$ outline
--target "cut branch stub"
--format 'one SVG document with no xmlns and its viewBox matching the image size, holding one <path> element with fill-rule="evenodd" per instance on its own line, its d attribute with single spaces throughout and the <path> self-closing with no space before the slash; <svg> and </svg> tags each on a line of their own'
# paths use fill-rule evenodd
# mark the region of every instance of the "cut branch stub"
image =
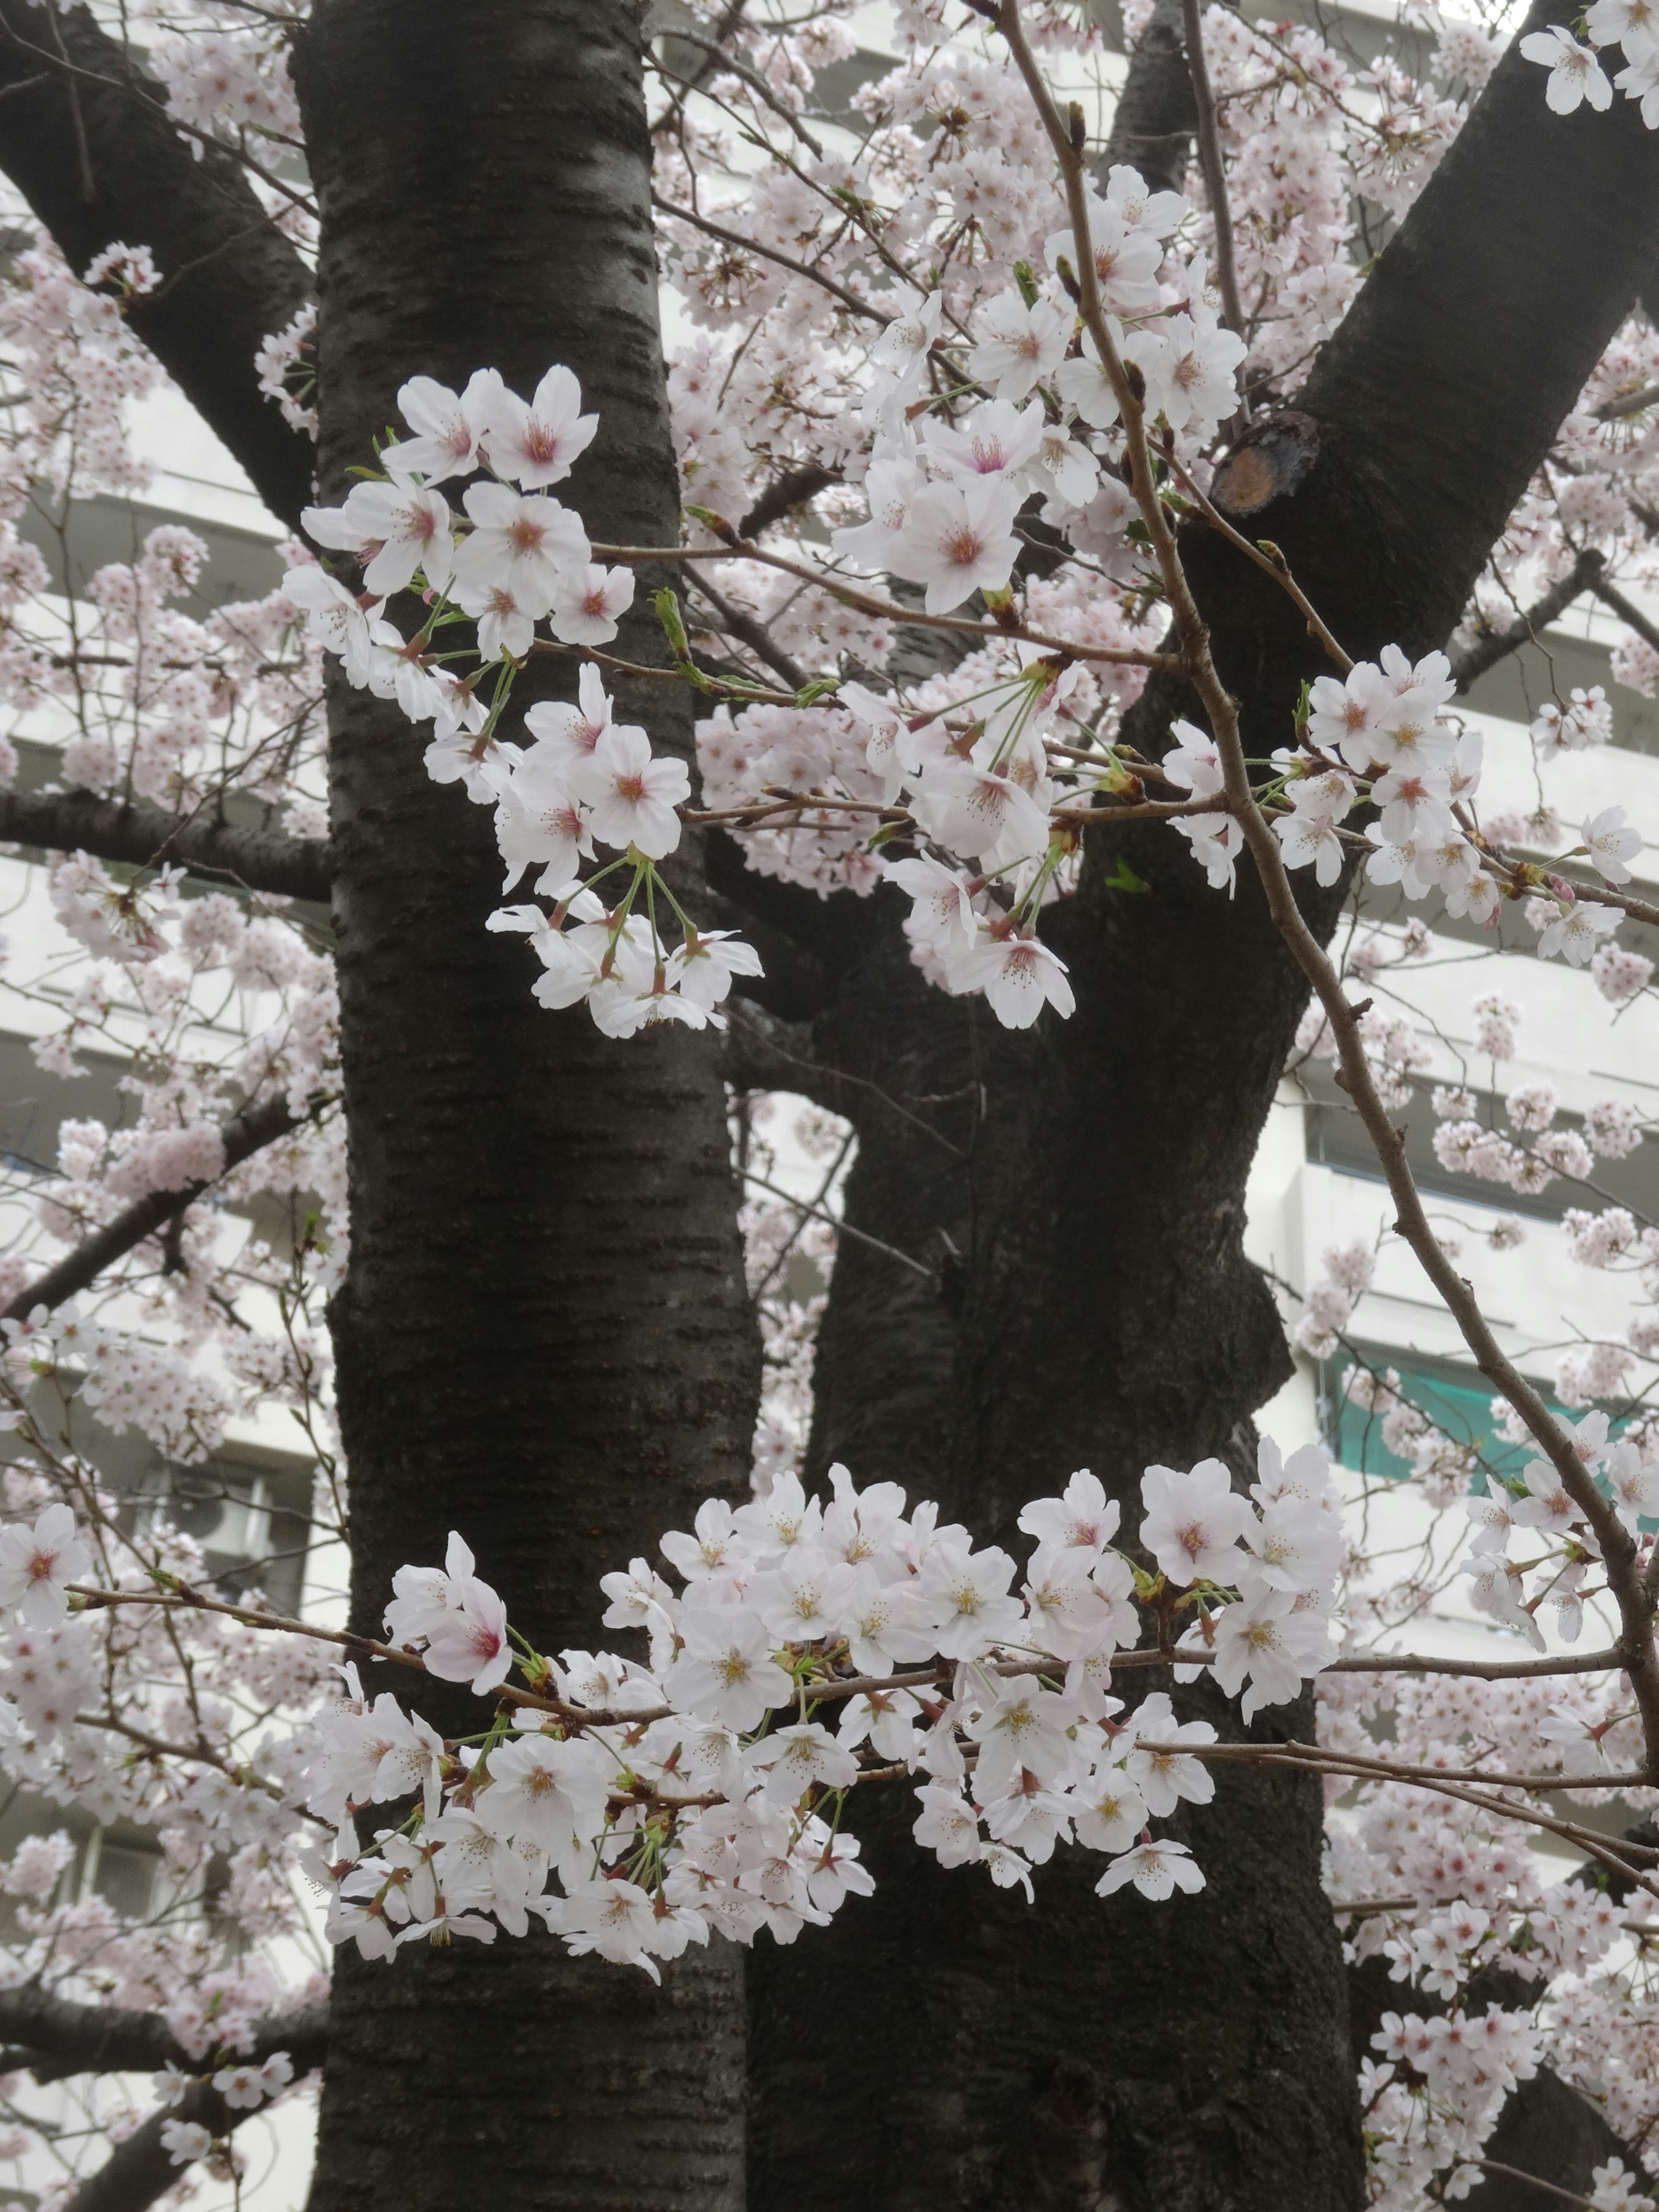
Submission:
<svg viewBox="0 0 1659 2212">
<path fill-rule="evenodd" d="M 1289 410 L 1255 424 L 1241 436 L 1216 472 L 1211 495 L 1217 507 L 1239 519 L 1255 514 L 1280 497 L 1293 494 L 1312 470 L 1320 451 L 1320 426 L 1311 416 Z"/>
</svg>

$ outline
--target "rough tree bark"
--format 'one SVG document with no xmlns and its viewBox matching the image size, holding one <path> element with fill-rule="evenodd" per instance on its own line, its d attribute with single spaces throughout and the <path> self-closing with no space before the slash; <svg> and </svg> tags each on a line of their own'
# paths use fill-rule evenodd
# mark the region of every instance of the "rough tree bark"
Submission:
<svg viewBox="0 0 1659 2212">
<path fill-rule="evenodd" d="M 1182 0 L 1158 0 L 1136 45 L 1126 82 L 1114 113 L 1109 143 L 1097 170 L 1103 185 L 1113 165 L 1127 163 L 1158 188 L 1181 191 L 1184 187 L 1198 118 L 1185 44 Z"/>
<path fill-rule="evenodd" d="M 293 246 L 271 223 L 234 156 L 208 143 L 195 160 L 166 111 L 164 90 L 83 6 L 46 12 L 26 0 L 0 0 L 0 164 L 78 275 L 112 242 L 149 245 L 163 282 L 154 295 L 132 303 L 129 319 L 245 468 L 268 507 L 292 527 L 310 496 L 313 450 L 257 387 L 253 356 L 263 338 L 283 327 L 313 294 L 310 275 Z"/>
<path fill-rule="evenodd" d="M 938 1266 L 933 1288 L 860 1243 L 843 1243 L 819 1344 L 813 1455 L 939 1497 L 985 1540 L 1010 1542 L 1018 1504 L 1089 1464 L 1129 1506 L 1145 1464 L 1222 1452 L 1241 1466 L 1251 1416 L 1290 1371 L 1272 1298 L 1243 1251 L 1244 1181 L 1305 995 L 1246 871 L 1234 902 L 1214 894 L 1168 832 L 1095 836 L 1082 892 L 1048 925 L 1077 988 L 1077 1016 L 1018 1037 L 919 985 L 884 902 L 797 925 L 842 988 L 814 1023 L 816 1054 L 929 1115 L 955 1152 L 921 1140 L 866 1090 L 830 1085 L 860 1130 L 847 1218 Z M 1224 1773 L 1212 1807 L 1179 1822 L 1212 1886 L 1165 1907 L 1091 1896 L 1087 1864 L 1060 1857 L 1038 1875 L 1036 1913 L 967 1875 L 939 1875 L 908 1850 L 902 1811 L 861 1814 L 879 1888 L 806 1954 L 757 1950 L 751 1971 L 751 2169 L 757 2201 L 880 2208 L 1122 2205 L 1129 2212 L 1326 2212 L 1358 2201 L 1358 2136 L 1340 1955 L 1318 1882 L 1319 1805 L 1311 1785 Z M 1279 542 L 1351 652 L 1443 644 L 1492 542 L 1639 283 L 1659 219 L 1659 142 L 1629 112 L 1558 130 L 1530 67 L 1512 53 L 1322 360 L 1295 412 L 1260 427 L 1223 473 L 1218 495 L 1243 528 Z M 1322 663 L 1285 599 L 1217 538 L 1189 532 L 1186 554 L 1254 754 L 1283 739 L 1300 682 Z M 1130 734 L 1156 755 L 1189 700 L 1165 683 L 1134 711 Z M 836 2015 L 859 2024 L 834 2069 L 816 2063 L 812 2024 Z M 1121 852 L 1151 890 L 1112 890 L 1105 867 Z M 1309 1728 L 1301 1706 L 1264 1716 L 1258 1730 Z M 1224 1710 L 1191 1692 L 1176 1704 L 1226 1723 Z M 1340 893 L 1310 907 L 1328 929 Z"/>
<path fill-rule="evenodd" d="M 351 1498 L 353 1613 L 366 1627 L 378 1618 L 400 1562 L 441 1559 L 447 1530 L 462 1528 L 526 1632 L 550 1648 L 603 1641 L 596 1577 L 687 1519 L 703 1494 L 744 1488 L 759 1364 L 739 1256 L 723 1094 L 712 1040 L 663 1029 L 624 1048 L 604 1041 L 582 1010 L 556 1017 L 534 1004 L 526 948 L 483 927 L 502 890 L 489 814 L 425 775 L 422 738 L 368 695 L 341 692 L 331 703 L 331 802 L 353 1243 L 350 1277 L 332 1312 Z M 485 363 L 527 393 L 550 362 L 569 362 L 603 422 L 567 490 L 595 537 L 672 543 L 678 509 L 659 337 L 638 9 L 555 0 L 319 0 L 295 58 L 323 224 L 319 269 L 321 484 L 337 501 L 412 373 L 459 385 Z M 446 2212 L 481 2187 L 523 2208 L 663 2207 L 725 2212 L 742 2201 L 742 2014 L 737 1956 L 721 1945 L 687 1958 L 657 1993 L 647 1979 L 533 1939 L 410 1949 L 391 1969 L 338 1958 L 313 2203 L 322 2212 Z M 678 687 L 643 684 L 620 705 L 661 742 L 690 744 Z M 656 655 L 648 612 L 635 614 L 618 650 L 636 659 Z M 450 1726 L 479 1727 L 489 1709 L 464 1696 L 445 1701 Z"/>
</svg>

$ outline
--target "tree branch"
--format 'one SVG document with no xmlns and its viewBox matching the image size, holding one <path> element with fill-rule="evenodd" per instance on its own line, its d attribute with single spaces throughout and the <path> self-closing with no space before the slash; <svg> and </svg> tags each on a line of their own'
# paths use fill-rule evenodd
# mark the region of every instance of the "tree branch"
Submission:
<svg viewBox="0 0 1659 2212">
<path fill-rule="evenodd" d="M 1609 402 L 1596 410 L 1597 418 L 1602 421 L 1621 420 L 1646 410 L 1659 404 L 1659 384 L 1648 384 L 1634 392 Z"/>
<path fill-rule="evenodd" d="M 1507 629 L 1486 631 L 1468 650 L 1454 658 L 1451 670 L 1460 695 L 1466 693 L 1475 680 L 1510 653 L 1538 639 L 1538 633 L 1555 620 L 1586 589 L 1599 591 L 1605 556 L 1592 547 L 1581 552 L 1570 572 L 1546 592 Z"/>
<path fill-rule="evenodd" d="M 1605 577 L 1600 574 L 1592 580 L 1590 587 L 1601 600 L 1656 651 L 1659 651 L 1659 628 Z"/>
<path fill-rule="evenodd" d="M 744 538 L 754 538 L 795 508 L 808 502 L 821 491 L 841 480 L 840 472 L 816 463 L 789 470 L 762 490 L 738 527 Z"/>
<path fill-rule="evenodd" d="M 1218 282 L 1222 296 L 1224 316 L 1229 328 L 1242 338 L 1246 336 L 1245 320 L 1238 290 L 1232 227 L 1224 166 L 1219 143 L 1215 103 L 1202 44 L 1200 0 L 1183 0 L 1183 28 L 1197 118 L 1199 155 L 1213 222 Z"/>
<path fill-rule="evenodd" d="M 721 1054 L 722 1073 L 736 1090 L 790 1090 L 816 1097 L 820 1087 L 818 1066 L 812 1054 L 810 1028 L 804 1023 L 792 1022 L 772 1014 L 757 1003 L 739 1000 L 728 1007 L 728 1024 Z"/>
<path fill-rule="evenodd" d="M 155 2111 L 133 2133 L 114 2147 L 107 2161 L 83 2182 L 63 2208 L 63 2212 L 143 2212 L 179 2182 L 183 2173 L 162 2141 L 162 2130 L 168 2119 L 200 2124 L 216 2138 L 228 2134 L 264 2107 L 233 2110 L 210 2082 L 196 2082 L 186 2091 L 176 2107 Z M 253 2063 L 283 2049 L 293 2058 L 296 2080 L 322 2063 L 327 2038 L 327 2013 L 319 2008 L 293 2015 L 289 2021 L 270 2020 L 257 2029 Z M 185 2056 L 172 2062 L 189 2068 L 201 2063 Z"/>
<path fill-rule="evenodd" d="M 661 199 L 653 191 L 652 204 L 665 216 L 683 222 L 716 240 L 770 262 L 792 274 L 819 285 L 855 314 L 884 327 L 893 319 L 878 308 L 859 297 L 824 271 L 796 261 L 749 237 L 716 223 L 697 213 Z"/>
<path fill-rule="evenodd" d="M 113 2148 L 106 2161 L 84 2181 L 63 2207 L 63 2212 L 143 2212 L 183 2178 L 184 2169 L 174 2163 L 161 2134 L 167 2120 L 198 2123 L 216 2136 L 252 2113 L 231 2113 L 222 2097 L 208 2084 L 198 2084 L 186 2092 L 176 2107 L 155 2112 Z"/>
<path fill-rule="evenodd" d="M 765 623 L 730 603 L 699 570 L 692 569 L 687 580 L 714 611 L 716 629 L 746 644 L 757 658 L 793 690 L 799 692 L 808 681 L 805 671 L 773 640 Z"/>
<path fill-rule="evenodd" d="M 66 67 L 41 71 L 42 12 L 27 0 L 0 0 L 0 164 L 79 276 L 104 248 L 118 240 L 149 246 L 163 282 L 153 295 L 131 302 L 127 319 L 244 468 L 270 512 L 294 527 L 311 495 L 313 449 L 258 388 L 253 357 L 264 337 L 283 327 L 313 295 L 311 276 L 297 252 L 272 224 L 232 154 L 206 140 L 197 160 L 166 110 L 164 88 L 142 72 L 129 49 L 104 33 L 84 5 L 54 17 Z"/>
<path fill-rule="evenodd" d="M 204 2062 L 185 2050 L 161 2014 L 70 2001 L 32 1984 L 0 1990 L 0 2034 L 18 2048 L 6 2054 L 15 2065 L 27 2065 L 43 2083 L 85 2073 L 155 2072 L 170 2064 L 188 2072 L 201 2070 Z M 236 2055 L 258 2065 L 280 2049 L 291 2056 L 297 2077 L 321 2063 L 328 2032 L 326 2008 L 315 2007 L 285 2016 L 272 2015 L 255 2026 L 252 2050 Z"/>
<path fill-rule="evenodd" d="M 150 804 L 100 798 L 89 793 L 0 792 L 0 839 L 59 852 L 83 851 L 100 860 L 140 866 L 185 866 L 194 872 L 230 878 L 252 890 L 327 904 L 331 895 L 332 862 L 328 844 L 272 830 L 237 827 L 205 812 L 176 816 Z"/>
<path fill-rule="evenodd" d="M 0 1314 L 0 1320 L 21 1320 L 40 1305 L 53 1309 L 92 1285 L 104 1270 L 180 1214 L 212 1187 L 209 1180 L 198 1180 L 177 1190 L 154 1192 L 134 1202 L 21 1291 Z M 246 1108 L 223 1125 L 224 1174 L 301 1125 L 289 1111 L 286 1097 L 280 1094 Z M 314 1101 L 312 1115 L 326 1102 Z M 0 2013 L 0 2034 L 6 2032 Z"/>
</svg>

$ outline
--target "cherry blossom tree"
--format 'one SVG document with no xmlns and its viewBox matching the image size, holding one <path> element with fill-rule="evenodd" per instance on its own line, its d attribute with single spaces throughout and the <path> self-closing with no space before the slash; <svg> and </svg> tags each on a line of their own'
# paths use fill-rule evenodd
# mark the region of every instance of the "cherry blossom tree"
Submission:
<svg viewBox="0 0 1659 2212">
<path fill-rule="evenodd" d="M 1370 884 L 1574 968 L 1616 1008 L 1649 987 L 1623 810 L 1496 816 L 1457 693 L 1589 589 L 1628 625 L 1619 677 L 1650 689 L 1654 334 L 1640 307 L 1659 208 L 1643 12 L 1443 26 L 1422 72 L 1197 4 L 1127 10 L 1127 83 L 1098 100 L 1099 26 L 1072 7 L 907 0 L 850 107 L 824 90 L 854 52 L 848 9 L 593 9 L 356 0 L 94 13 L 0 1 L 0 163 L 33 218 L 0 299 L 9 377 L 3 678 L 20 738 L 51 729 L 53 772 L 0 798 L 0 830 L 44 854 L 58 965 L 15 979 L 52 1076 L 118 1054 L 130 1112 L 64 1121 L 7 1259 L 4 1768 L 20 1787 L 155 1830 L 175 1907 L 143 1927 L 57 1895 L 64 1845 L 34 1838 L 12 1861 L 15 2072 L 79 2081 L 100 2165 L 14 2079 L 16 2154 L 56 2158 L 55 2205 L 134 2207 L 236 2163 L 235 2129 L 325 2064 L 314 2201 L 438 2203 L 486 2177 L 532 2204 L 802 2202 L 1410 2206 L 1545 2183 L 1584 2204 L 1636 2203 L 1651 2134 L 1650 1831 L 1610 1841 L 1576 1806 L 1653 1802 L 1653 1226 L 1599 1202 L 1569 1216 L 1579 1259 L 1632 1278 L 1626 1334 L 1574 1347 L 1551 1404 L 1505 1357 L 1415 1188 L 1397 1129 L 1427 1048 L 1372 993 L 1421 954 L 1423 925 L 1333 935 Z M 1293 1056 L 1334 1060 L 1415 1255 L 1494 1391 L 1493 1434 L 1531 1455 L 1514 1480 L 1343 1347 L 1374 1254 L 1335 1248 L 1297 1325 L 1442 1508 L 1445 1557 L 1404 1578 L 1343 1537 L 1328 1467 L 1252 1429 L 1290 1364 L 1279 1307 L 1243 1249 L 1243 1183 L 1274 1086 Z M 88 1417 L 209 1469 L 240 1409 L 294 1413 L 319 1466 L 315 1531 L 349 1547 L 344 1621 L 296 1621 L 210 1581 L 187 1536 L 131 1517 L 86 1447 Z M 281 591 L 198 616 L 199 542 L 165 529 L 68 592 L 36 541 L 139 477 L 122 409 L 163 371 L 194 401 L 293 536 Z M 1614 1101 L 1571 1129 L 1534 1085 L 1495 1124 L 1466 1087 L 1435 1091 L 1443 1165 L 1528 1194 L 1643 1140 Z M 1381 1650 L 1381 1633 L 1454 1576 L 1516 1654 L 1460 1666 Z M 767 1189 L 767 1094 L 811 1100 L 825 1184 L 799 1204 Z M 1574 694 L 1538 718 L 1540 761 L 1605 742 L 1606 702 Z M 1544 1887 L 1525 1838 L 1542 1827 L 1584 1853 L 1582 1878 Z M 787 1295 L 802 1246 L 834 1267 L 820 1313 Z M 1476 1008 L 1498 1064 L 1520 1017 L 1492 991 Z"/>
</svg>

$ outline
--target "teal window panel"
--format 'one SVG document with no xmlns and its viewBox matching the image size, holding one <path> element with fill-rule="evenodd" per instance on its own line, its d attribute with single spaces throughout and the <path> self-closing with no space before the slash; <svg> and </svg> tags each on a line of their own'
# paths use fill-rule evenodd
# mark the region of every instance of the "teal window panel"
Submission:
<svg viewBox="0 0 1659 2212">
<path fill-rule="evenodd" d="M 1400 1377 L 1400 1393 L 1457 1444 L 1477 1446 L 1484 1462 L 1504 1479 L 1519 1480 L 1528 1462 L 1538 1455 L 1533 1446 L 1510 1444 L 1498 1434 L 1490 1407 L 1494 1391 L 1483 1376 L 1428 1364 L 1419 1364 L 1367 1346 L 1363 1358 L 1380 1372 L 1393 1369 Z M 1340 1358 L 1322 1364 L 1321 1382 L 1327 1413 L 1327 1447 L 1344 1467 L 1382 1479 L 1400 1480 L 1412 1473 L 1412 1462 L 1389 1451 L 1382 1437 L 1383 1416 L 1341 1397 L 1340 1383 L 1350 1361 Z M 1584 1417 L 1562 1407 L 1549 1393 L 1544 1393 L 1550 1410 L 1568 1425 Z"/>
</svg>

